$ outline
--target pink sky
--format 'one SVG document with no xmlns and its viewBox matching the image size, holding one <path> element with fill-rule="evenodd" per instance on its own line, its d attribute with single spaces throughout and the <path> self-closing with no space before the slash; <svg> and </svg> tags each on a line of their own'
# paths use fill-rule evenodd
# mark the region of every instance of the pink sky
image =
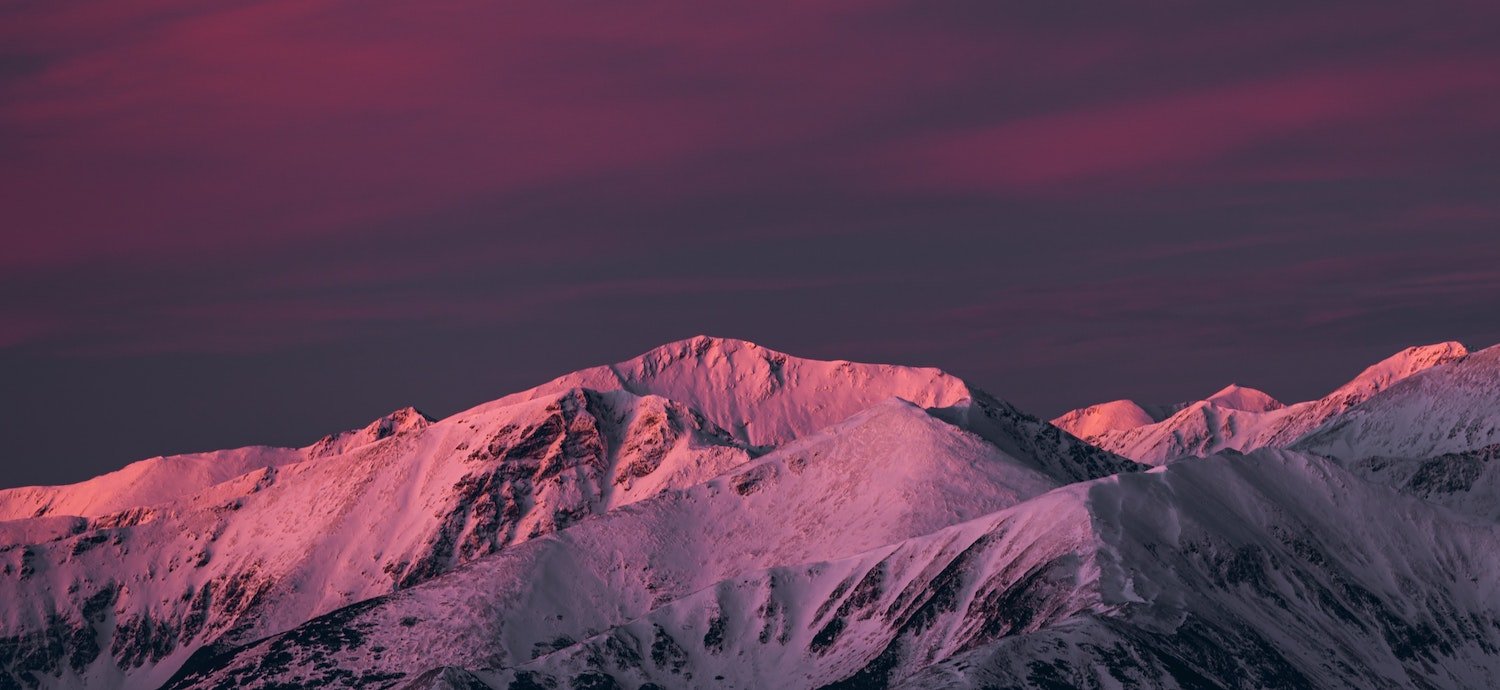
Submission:
<svg viewBox="0 0 1500 690">
<path fill-rule="evenodd" d="M 701 332 L 743 337 L 804 354 L 942 365 L 1041 413 L 1124 395 L 1172 400 L 1241 381 L 1289 398 L 1309 394 L 1402 345 L 1458 338 L 1480 347 L 1500 339 L 1496 266 L 1500 264 L 1500 34 L 1495 11 L 1334 5 L 1132 7 L 1084 12 L 975 3 L 807 2 L 745 5 L 449 2 L 89 0 L 10 3 L 0 20 L 0 371 L 15 383 L 0 399 L 18 428 L 62 431 L 62 417 L 103 418 L 100 437 L 62 458 L 17 430 L 0 432 L 18 454 L 61 462 L 57 477 L 147 454 L 252 441 L 297 442 L 409 403 L 447 411 L 574 368 L 626 357 L 657 343 Z"/>
</svg>

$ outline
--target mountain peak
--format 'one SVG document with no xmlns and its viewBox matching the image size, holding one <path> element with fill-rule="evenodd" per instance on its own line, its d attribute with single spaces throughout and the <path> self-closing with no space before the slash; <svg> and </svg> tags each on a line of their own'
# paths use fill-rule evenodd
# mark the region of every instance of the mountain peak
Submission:
<svg viewBox="0 0 1500 690">
<path fill-rule="evenodd" d="M 625 362 L 581 370 L 481 407 L 500 406 L 551 394 L 567 388 L 586 388 L 599 391 L 625 390 L 638 395 L 656 395 L 687 404 L 749 446 L 774 446 L 835 423 L 888 398 L 899 397 L 924 408 L 947 407 L 973 396 L 965 382 L 938 369 L 798 358 L 743 340 L 701 335 L 661 345 Z"/>
<path fill-rule="evenodd" d="M 1123 399 L 1093 405 L 1068 412 L 1051 421 L 1054 425 L 1082 439 L 1091 439 L 1107 432 L 1128 430 L 1152 424 L 1158 421 L 1139 404 L 1133 401 Z"/>
<path fill-rule="evenodd" d="M 1448 341 L 1434 344 L 1408 347 L 1367 368 L 1354 378 L 1334 392 L 1330 397 L 1349 395 L 1357 396 L 1361 400 L 1387 388 L 1395 382 L 1421 371 L 1457 360 L 1469 354 L 1468 348 L 1456 341 Z"/>
<path fill-rule="evenodd" d="M 704 335 L 693 337 L 660 345 L 617 367 L 638 363 L 645 372 L 658 372 L 680 363 L 690 362 L 699 366 L 718 367 L 740 365 L 754 365 L 760 361 L 774 366 L 791 359 L 799 359 L 745 340 Z"/>
<path fill-rule="evenodd" d="M 413 407 L 407 405 L 377 419 L 363 429 L 377 440 L 399 433 L 424 427 L 437 420 Z"/>
<path fill-rule="evenodd" d="M 703 352 L 711 350 L 730 351 L 736 351 L 741 349 L 754 350 L 766 349 L 756 343 L 742 339 L 704 334 L 699 334 L 691 337 L 662 344 L 650 351 L 671 351 L 687 348 L 696 352 Z"/>
<path fill-rule="evenodd" d="M 402 433 L 423 428 L 436 420 L 410 405 L 391 412 L 376 419 L 360 429 L 350 430 L 326 436 L 308 448 L 308 456 L 314 458 L 335 455 Z"/>
<path fill-rule="evenodd" d="M 1250 412 L 1265 412 L 1285 407 L 1285 405 L 1268 394 L 1257 389 L 1241 386 L 1237 384 L 1230 384 L 1205 400 L 1221 407 Z"/>
</svg>

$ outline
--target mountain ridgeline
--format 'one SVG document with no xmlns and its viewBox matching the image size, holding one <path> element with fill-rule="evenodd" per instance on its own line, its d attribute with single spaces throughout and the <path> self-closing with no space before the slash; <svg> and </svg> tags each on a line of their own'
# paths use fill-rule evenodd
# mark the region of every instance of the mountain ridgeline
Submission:
<svg viewBox="0 0 1500 690">
<path fill-rule="evenodd" d="M 1232 385 L 1201 401 L 1165 406 L 1116 401 L 1073 411 L 1047 423 L 938 369 L 802 359 L 739 340 L 698 337 L 662 346 L 626 362 L 585 369 L 439 420 L 409 408 L 301 448 L 255 447 L 145 460 L 77 485 L 0 490 L 0 688 L 629 688 L 1483 687 L 1500 675 L 1500 475 L 1500 348 L 1470 353 L 1456 342 L 1406 349 L 1320 399 L 1287 405 L 1258 390 Z"/>
</svg>

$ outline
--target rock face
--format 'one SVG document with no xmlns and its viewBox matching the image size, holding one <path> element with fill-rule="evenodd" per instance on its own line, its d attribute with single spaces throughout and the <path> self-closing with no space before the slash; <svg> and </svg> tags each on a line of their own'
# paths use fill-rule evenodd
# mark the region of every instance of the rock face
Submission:
<svg viewBox="0 0 1500 690">
<path fill-rule="evenodd" d="M 1320 400 L 1285 406 L 1262 392 L 1233 385 L 1200 402 L 1163 409 L 1118 402 L 1065 414 L 1057 423 L 1104 446 L 1122 442 L 1149 461 L 1204 455 L 1149 469 L 936 370 L 796 359 L 746 342 L 701 337 L 667 345 L 627 362 L 578 372 L 437 421 L 408 408 L 301 449 L 248 449 L 150 460 L 78 485 L 0 491 L 0 582 L 0 688 L 502 688 L 1485 687 L 1500 671 L 1500 516 L 1494 426 L 1500 418 L 1500 349 L 1467 355 L 1456 343 L 1406 350 Z"/>
<path fill-rule="evenodd" d="M 1103 449 L 1149 464 L 1161 464 L 1183 456 L 1205 456 L 1225 449 L 1243 451 L 1266 447 L 1288 447 L 1409 377 L 1434 369 L 1443 369 L 1465 358 L 1468 352 L 1460 343 L 1448 342 L 1433 345 L 1408 348 L 1372 366 L 1336 390 L 1319 399 L 1286 406 L 1261 391 L 1232 385 L 1204 400 L 1167 407 L 1151 408 L 1159 414 L 1150 414 L 1146 408 L 1129 401 L 1118 401 L 1072 411 L 1052 420 L 1057 425 Z"/>
</svg>

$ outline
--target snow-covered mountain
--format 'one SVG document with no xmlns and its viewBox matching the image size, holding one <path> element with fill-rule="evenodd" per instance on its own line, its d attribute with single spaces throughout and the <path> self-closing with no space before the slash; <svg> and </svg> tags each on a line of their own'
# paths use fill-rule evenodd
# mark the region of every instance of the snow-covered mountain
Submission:
<svg viewBox="0 0 1500 690">
<path fill-rule="evenodd" d="M 364 630 L 362 645 L 342 645 L 316 633 L 329 627 L 321 620 L 218 660 L 208 677 L 190 679 L 201 687 L 226 682 L 242 687 L 326 684 L 355 673 L 361 679 L 425 671 L 432 665 L 467 667 L 520 663 L 627 621 L 730 576 L 779 564 L 834 559 L 926 533 L 1018 503 L 1059 485 L 1022 458 L 1014 457 L 904 401 L 891 401 L 795 442 L 733 472 L 692 488 L 666 493 L 551 536 L 524 544 L 415 588 L 333 614 L 342 621 L 337 628 Z M 285 663 L 289 654 L 307 663 Z"/>
<path fill-rule="evenodd" d="M 1358 479 L 1329 460 L 1279 450 L 1175 464 L 1161 472 L 1121 475 L 1068 486 L 995 513 L 844 557 L 749 570 L 688 593 L 667 592 L 647 611 L 612 612 L 617 624 L 568 621 L 595 610 L 597 600 L 571 601 L 561 594 L 630 576 L 634 560 L 603 572 L 571 561 L 559 569 L 554 557 L 525 560 L 559 591 L 548 596 L 529 584 L 527 596 L 474 596 L 491 584 L 514 583 L 506 553 L 396 595 L 346 609 L 207 664 L 172 687 L 391 686 L 445 674 L 496 688 L 660 687 L 916 688 L 1057 687 L 1479 687 L 1500 672 L 1500 600 L 1494 599 L 1500 535 L 1494 527 L 1453 521 L 1447 512 Z M 569 632 L 532 648 L 529 661 L 505 635 L 540 626 Z M 680 562 L 661 553 L 647 563 L 674 564 Z"/>
<path fill-rule="evenodd" d="M 602 394 L 578 389 L 412 428 L 340 454 L 255 470 L 181 500 L 80 522 L 58 540 L 0 547 L 0 600 L 12 603 L 0 615 L 0 663 L 41 677 L 62 675 L 59 683 L 153 687 L 194 651 L 207 643 L 235 644 L 283 630 L 320 613 L 422 581 L 460 564 L 675 486 L 692 485 L 749 460 L 750 454 L 720 429 L 679 403 L 617 391 Z M 39 669 L 26 660 L 57 643 L 62 649 Z"/>
<path fill-rule="evenodd" d="M 154 687 L 197 650 L 231 648 L 352 603 L 420 583 L 460 565 L 656 495 L 695 486 L 744 464 L 766 447 L 751 447 L 685 403 L 649 393 L 658 389 L 704 405 L 744 429 L 773 429 L 773 438 L 823 439 L 808 427 L 834 414 L 875 415 L 875 425 L 912 432 L 906 447 L 856 434 L 836 439 L 847 462 L 887 468 L 889 477 L 908 476 L 901 499 L 870 491 L 856 516 L 865 529 L 935 528 L 955 518 L 1011 504 L 1068 481 L 1132 469 L 1133 463 L 1091 447 L 936 370 L 801 360 L 738 341 L 698 338 L 662 347 L 630 362 L 562 378 L 583 383 L 599 371 L 633 371 L 630 386 L 565 387 L 555 382 L 434 422 L 414 410 L 400 410 L 360 430 L 333 435 L 303 449 L 235 451 L 181 459 L 230 477 L 185 475 L 176 483 L 101 478 L 75 487 L 20 490 L 51 499 L 46 516 L 0 524 L 0 601 L 18 602 L 0 614 L 0 667 L 21 685 Z M 922 477 L 901 474 L 888 461 L 920 454 L 982 466 L 977 475 L 948 467 L 945 478 L 967 478 L 978 496 L 974 509 L 958 504 L 966 489 L 956 484 L 921 492 Z M 809 508 L 800 503 L 793 509 L 767 511 L 766 535 Z M 920 495 L 925 513 L 899 512 L 899 505 Z M 71 496 L 111 496 L 111 503 L 57 500 Z M 871 521 L 889 509 L 897 526 Z M 849 510 L 833 505 L 825 527 Z M 931 414 L 902 399 L 940 406 Z M 799 471 L 801 460 L 791 458 L 785 471 Z M 89 508 L 66 517 L 62 507 Z M 108 487 L 138 487 L 136 495 Z M 932 434 L 917 434 L 912 419 Z"/>
<path fill-rule="evenodd" d="M 1493 470 L 1500 442 L 1500 348 L 1469 354 L 1455 343 L 1403 350 L 1322 399 L 1286 406 L 1260 391 L 1233 385 L 1197 403 L 1153 408 L 1122 400 L 1069 413 L 1050 425 L 939 370 L 799 359 L 742 341 L 702 337 L 665 345 L 621 364 L 586 369 L 437 421 L 408 408 L 300 449 L 245 449 L 150 460 L 78 485 L 0 491 L 0 661 L 0 688 L 500 688 L 1483 687 L 1500 673 L 1500 474 Z M 1152 463 L 1200 454 L 1153 470 L 1109 450 L 1117 447 Z"/>
<path fill-rule="evenodd" d="M 1203 456 L 1227 449 L 1245 451 L 1265 447 L 1287 447 L 1360 404 L 1413 375 L 1463 359 L 1469 352 L 1458 342 L 1448 342 L 1408 348 L 1369 367 L 1347 383 L 1320 399 L 1287 405 L 1258 390 L 1232 385 L 1203 400 L 1166 407 L 1147 408 L 1130 401 L 1117 401 L 1071 411 L 1053 420 L 1054 424 L 1102 448 L 1147 464 L 1160 464 L 1183 456 Z"/>
</svg>

